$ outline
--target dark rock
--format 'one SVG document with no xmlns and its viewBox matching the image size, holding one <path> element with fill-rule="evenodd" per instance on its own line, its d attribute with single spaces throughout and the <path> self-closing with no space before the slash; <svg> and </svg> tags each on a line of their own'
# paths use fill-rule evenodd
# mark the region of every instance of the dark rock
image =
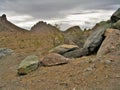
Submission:
<svg viewBox="0 0 120 90">
<path fill-rule="evenodd" d="M 4 13 L 1 18 L 2 22 L 3 21 L 7 20 L 6 15 Z"/>
<path fill-rule="evenodd" d="M 83 56 L 88 55 L 88 51 L 87 51 L 84 49 L 76 49 L 76 50 L 68 52 L 67 52 L 64 54 L 62 55 L 68 58 L 77 58 Z"/>
<path fill-rule="evenodd" d="M 113 24 L 113 28 L 118 29 L 120 30 L 120 20 L 117 21 L 117 22 Z"/>
<path fill-rule="evenodd" d="M 39 62 L 39 58 L 37 56 L 33 55 L 29 56 L 28 56 L 23 60 L 22 61 L 19 66 L 18 69 L 18 73 L 19 75 L 23 75 L 27 74 L 32 71 L 38 68 Z"/>
<path fill-rule="evenodd" d="M 101 44 L 104 39 L 104 32 L 105 32 L 107 28 L 111 28 L 112 27 L 112 23 L 108 22 L 105 22 L 103 23 L 97 27 L 95 29 L 88 38 L 85 43 L 83 47 L 85 51 L 86 49 L 88 52 L 88 54 L 91 54 L 97 51 Z"/>
<path fill-rule="evenodd" d="M 111 17 L 111 21 L 114 22 L 118 22 L 116 21 L 120 20 L 120 7 Z"/>
<path fill-rule="evenodd" d="M 5 48 L 0 48 L 0 58 L 5 57 L 3 56 L 9 55 L 13 53 L 13 50 Z"/>
<path fill-rule="evenodd" d="M 79 48 L 77 45 L 72 45 L 62 44 L 64 45 L 60 45 L 56 47 L 49 51 L 51 53 L 57 53 L 62 55 L 63 54 L 67 52 L 72 51 Z"/>
<path fill-rule="evenodd" d="M 60 55 L 55 53 L 51 53 L 49 54 L 42 59 L 41 64 L 44 66 L 54 66 L 58 65 L 67 64 L 68 63 L 68 59 L 63 56 Z"/>
</svg>

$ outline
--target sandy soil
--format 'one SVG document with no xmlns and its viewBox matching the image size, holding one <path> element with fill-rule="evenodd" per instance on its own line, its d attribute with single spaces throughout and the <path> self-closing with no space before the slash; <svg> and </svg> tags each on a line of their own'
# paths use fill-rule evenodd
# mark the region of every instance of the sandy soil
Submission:
<svg viewBox="0 0 120 90">
<path fill-rule="evenodd" d="M 109 55 L 103 58 L 96 59 L 96 56 L 94 55 L 90 56 L 86 56 L 79 58 L 70 60 L 68 64 L 56 66 L 48 67 L 39 67 L 37 70 L 30 73 L 28 75 L 20 76 L 17 75 L 17 68 L 20 62 L 26 55 L 14 54 L 15 55 L 8 56 L 1 59 L 0 60 L 0 90 L 120 90 L 120 55 Z"/>
</svg>

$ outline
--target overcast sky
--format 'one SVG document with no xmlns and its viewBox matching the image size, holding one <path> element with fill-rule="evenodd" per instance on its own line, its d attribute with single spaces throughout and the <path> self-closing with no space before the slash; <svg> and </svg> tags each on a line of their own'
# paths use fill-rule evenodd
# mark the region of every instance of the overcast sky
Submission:
<svg viewBox="0 0 120 90">
<path fill-rule="evenodd" d="M 8 20 L 17 25 L 24 28 L 30 29 L 31 25 L 32 26 L 39 21 L 43 20 L 54 25 L 55 24 L 59 24 L 61 25 L 61 29 L 65 29 L 71 26 L 78 25 L 82 28 L 90 28 L 94 26 L 95 24 L 96 23 L 100 21 L 109 19 L 112 14 L 119 8 L 120 8 L 120 0 L 0 0 L 0 15 L 5 14 L 7 15 Z"/>
</svg>

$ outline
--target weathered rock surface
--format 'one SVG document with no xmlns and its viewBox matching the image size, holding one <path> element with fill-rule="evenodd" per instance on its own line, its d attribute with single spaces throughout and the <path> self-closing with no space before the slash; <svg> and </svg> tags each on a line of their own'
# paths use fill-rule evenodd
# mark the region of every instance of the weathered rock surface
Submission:
<svg viewBox="0 0 120 90">
<path fill-rule="evenodd" d="M 45 66 L 54 66 L 58 65 L 67 64 L 68 63 L 68 59 L 63 56 L 60 55 L 55 53 L 51 53 L 49 54 L 43 58 L 43 60 L 41 62 L 42 65 Z"/>
<path fill-rule="evenodd" d="M 79 48 L 77 45 L 71 45 L 63 44 L 65 45 L 60 45 L 49 51 L 50 53 L 54 53 L 63 54 L 67 52 L 72 51 Z"/>
<path fill-rule="evenodd" d="M 89 54 L 90 54 L 97 51 L 99 47 L 104 39 L 104 32 L 105 32 L 107 28 L 111 28 L 112 27 L 112 23 L 108 22 L 105 22 L 103 23 L 99 26 L 95 28 L 95 29 L 88 38 L 85 43 L 83 47 L 86 51 L 86 48 Z"/>
<path fill-rule="evenodd" d="M 77 49 L 73 51 L 67 52 L 64 54 L 62 55 L 65 56 L 67 58 L 78 58 L 79 57 L 88 55 L 88 51 L 87 51 L 82 48 L 83 49 Z"/>
<path fill-rule="evenodd" d="M 104 35 L 105 35 L 106 38 L 105 39 L 99 49 L 97 53 L 97 57 L 100 57 L 107 54 L 108 53 L 112 52 L 116 47 L 119 43 L 120 45 L 120 31 L 116 29 L 107 29 Z"/>
<path fill-rule="evenodd" d="M 115 29 L 119 29 L 120 31 L 120 20 L 118 21 L 116 23 L 115 22 L 113 26 Z"/>
<path fill-rule="evenodd" d="M 13 53 L 13 50 L 5 48 L 0 48 L 0 58 L 5 57 L 3 56 L 9 55 Z"/>
<path fill-rule="evenodd" d="M 118 22 L 116 21 L 120 20 L 120 7 L 111 17 L 111 21 L 114 22 Z"/>
<path fill-rule="evenodd" d="M 37 56 L 33 55 L 29 56 L 27 56 L 20 64 L 18 68 L 18 73 L 19 75 L 23 75 L 28 73 L 38 68 L 39 62 L 39 58 Z"/>
</svg>

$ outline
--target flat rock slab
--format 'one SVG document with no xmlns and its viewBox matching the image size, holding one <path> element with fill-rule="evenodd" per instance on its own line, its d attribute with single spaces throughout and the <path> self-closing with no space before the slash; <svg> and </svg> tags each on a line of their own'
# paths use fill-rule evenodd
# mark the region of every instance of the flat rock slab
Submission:
<svg viewBox="0 0 120 90">
<path fill-rule="evenodd" d="M 81 49 L 77 49 L 73 51 L 68 52 L 62 55 L 65 57 L 68 58 L 79 58 L 79 57 L 88 55 L 88 51 L 87 51 L 82 48 Z"/>
<path fill-rule="evenodd" d="M 38 68 L 39 62 L 39 58 L 37 56 L 33 55 L 29 56 L 28 56 L 23 60 L 22 61 L 19 66 L 18 69 L 18 73 L 19 75 L 23 75 L 28 73 Z"/>
<path fill-rule="evenodd" d="M 60 45 L 49 51 L 50 53 L 54 53 L 63 54 L 70 51 L 80 48 L 76 45 L 71 45 L 63 44 L 65 45 Z"/>
<path fill-rule="evenodd" d="M 58 65 L 67 64 L 68 63 L 68 59 L 61 55 L 55 53 L 51 53 L 47 55 L 42 59 L 41 64 L 44 66 L 54 66 Z"/>
</svg>

